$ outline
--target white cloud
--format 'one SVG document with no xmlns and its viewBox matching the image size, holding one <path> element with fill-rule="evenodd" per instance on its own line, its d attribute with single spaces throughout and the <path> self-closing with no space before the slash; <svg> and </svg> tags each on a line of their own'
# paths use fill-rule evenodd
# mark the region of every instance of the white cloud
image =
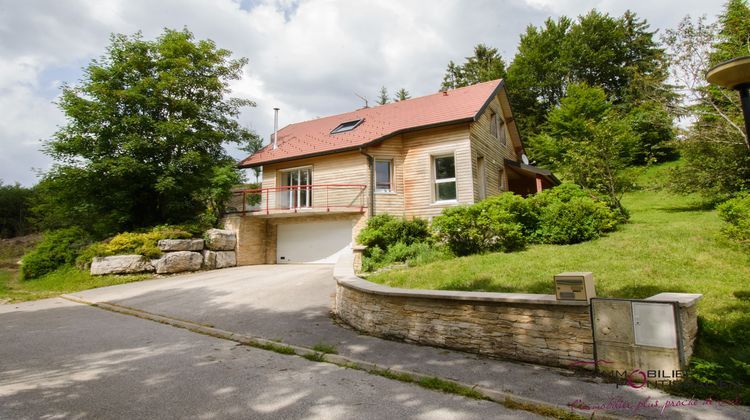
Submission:
<svg viewBox="0 0 750 420">
<path fill-rule="evenodd" d="M 403 86 L 415 96 L 437 91 L 448 60 L 461 61 L 479 41 L 498 47 L 508 62 L 513 56 L 520 34 L 528 24 L 539 25 L 548 15 L 579 15 L 594 7 L 619 15 L 628 7 L 658 27 L 674 25 L 685 13 L 715 15 L 721 5 L 693 0 L 627 3 L 613 1 L 533 0 L 474 1 L 446 0 L 420 1 L 276 0 L 243 1 L 221 0 L 77 0 L 55 1 L 30 0 L 21 2 L 3 2 L 0 6 L 0 178 L 7 182 L 18 180 L 30 186 L 35 180 L 31 167 L 47 168 L 51 161 L 39 152 L 39 139 L 49 138 L 64 118 L 52 103 L 61 82 L 75 82 L 81 75 L 80 67 L 103 52 L 111 32 L 132 34 L 140 29 L 148 39 L 159 35 L 164 27 L 177 28 L 188 27 L 199 38 L 209 38 L 238 56 L 250 58 L 243 79 L 232 84 L 235 95 L 255 100 L 259 107 L 246 109 L 240 120 L 266 138 L 272 130 L 274 105 L 281 108 L 280 125 L 350 110 L 362 105 L 355 92 L 374 100 L 381 85 L 393 92 Z M 241 152 L 231 151 L 240 158 Z"/>
</svg>

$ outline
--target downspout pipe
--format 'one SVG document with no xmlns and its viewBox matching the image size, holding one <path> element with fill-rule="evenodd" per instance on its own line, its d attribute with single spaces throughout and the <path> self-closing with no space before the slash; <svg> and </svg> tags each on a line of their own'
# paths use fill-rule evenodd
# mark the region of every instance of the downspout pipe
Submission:
<svg viewBox="0 0 750 420">
<path fill-rule="evenodd" d="M 374 157 L 371 155 L 365 152 L 363 148 L 359 148 L 359 152 L 366 157 L 368 162 L 369 176 L 369 192 L 370 200 L 369 198 L 370 206 L 369 204 L 368 214 L 371 218 L 375 213 L 375 191 L 374 187 L 375 179 L 375 170 Z"/>
</svg>

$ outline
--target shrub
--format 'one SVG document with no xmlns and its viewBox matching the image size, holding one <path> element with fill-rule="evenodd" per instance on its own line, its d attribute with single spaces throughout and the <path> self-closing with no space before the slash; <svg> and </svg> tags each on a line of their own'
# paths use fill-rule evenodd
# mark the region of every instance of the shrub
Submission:
<svg viewBox="0 0 750 420">
<path fill-rule="evenodd" d="M 409 245 L 413 243 L 426 241 L 430 235 L 429 227 L 426 220 L 417 218 L 410 220 L 406 220 L 385 214 L 373 216 L 368 220 L 367 225 L 359 234 L 357 240 L 359 243 L 368 247 L 376 247 L 385 250 L 399 242 Z"/>
<path fill-rule="evenodd" d="M 88 235 L 81 229 L 77 227 L 61 229 L 44 233 L 43 238 L 39 244 L 30 252 L 24 256 L 22 260 L 21 275 L 23 279 L 34 279 L 51 272 L 64 265 L 73 263 L 76 259 L 80 251 L 89 241 Z"/>
<path fill-rule="evenodd" d="M 718 207 L 718 212 L 720 217 L 726 224 L 722 227 L 722 231 L 725 235 L 734 240 L 746 243 L 750 243 L 750 193 L 745 193 L 725 202 Z"/>
<path fill-rule="evenodd" d="M 137 254 L 142 255 L 148 258 L 158 258 L 161 254 L 157 244 L 160 239 L 184 239 L 194 237 L 191 233 L 186 231 L 179 227 L 169 226 L 157 226 L 148 231 L 139 233 L 131 232 L 127 232 L 121 233 L 106 241 L 95 243 L 82 250 L 75 261 L 78 268 L 85 268 L 90 264 L 94 257 L 101 256 L 107 256 L 125 254 Z"/>
<path fill-rule="evenodd" d="M 507 252 L 522 249 L 525 245 L 524 227 L 506 207 L 493 200 L 469 206 L 461 206 L 444 209 L 442 215 L 437 217 L 433 221 L 433 228 L 438 238 L 445 242 L 451 251 L 459 256 L 485 252 L 495 252 L 500 251 Z"/>
<path fill-rule="evenodd" d="M 407 245 L 402 242 L 398 242 L 385 251 L 378 247 L 368 249 L 369 253 L 365 257 L 363 261 L 363 271 L 374 271 L 380 268 L 397 263 L 406 263 L 409 265 L 416 265 L 425 264 L 434 261 L 447 258 L 450 254 L 443 246 L 435 245 L 425 242 L 417 242 Z"/>
<path fill-rule="evenodd" d="M 620 220 L 618 213 L 611 208 L 605 201 L 599 200 L 580 187 L 574 184 L 563 184 L 554 188 L 543 191 L 527 199 L 531 208 L 530 212 L 534 213 L 537 219 L 531 238 L 534 242 L 553 244 L 573 244 L 597 238 L 603 233 L 613 230 Z"/>
<path fill-rule="evenodd" d="M 577 197 L 565 202 L 559 201 L 553 202 L 542 208 L 539 217 L 539 224 L 534 235 L 534 240 L 542 243 L 553 244 L 574 244 L 597 238 L 604 232 L 610 231 L 616 226 L 617 218 L 614 213 L 605 203 L 597 202 L 590 198 Z"/>
</svg>

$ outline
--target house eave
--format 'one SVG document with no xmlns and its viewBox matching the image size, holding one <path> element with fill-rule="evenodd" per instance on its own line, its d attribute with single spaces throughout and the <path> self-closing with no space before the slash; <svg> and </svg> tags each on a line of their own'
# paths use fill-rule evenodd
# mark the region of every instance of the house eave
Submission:
<svg viewBox="0 0 750 420">
<path fill-rule="evenodd" d="M 359 145 L 351 146 L 301 155 L 264 161 L 252 164 L 245 164 L 239 163 L 238 168 L 242 169 L 255 168 L 267 165 L 290 161 L 316 157 L 334 154 L 360 150 L 367 147 L 372 146 L 399 135 L 424 130 L 474 122 L 476 117 L 468 117 L 459 119 L 431 124 L 397 130 L 388 134 Z"/>
</svg>

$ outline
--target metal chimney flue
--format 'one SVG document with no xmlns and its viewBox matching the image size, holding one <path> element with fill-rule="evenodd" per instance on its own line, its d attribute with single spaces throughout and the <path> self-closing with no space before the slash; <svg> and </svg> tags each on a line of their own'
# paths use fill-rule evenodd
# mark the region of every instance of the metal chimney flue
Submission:
<svg viewBox="0 0 750 420">
<path fill-rule="evenodd" d="M 274 126 L 273 145 L 273 149 L 277 149 L 277 145 L 278 127 L 278 118 L 279 108 L 274 108 Z"/>
</svg>

